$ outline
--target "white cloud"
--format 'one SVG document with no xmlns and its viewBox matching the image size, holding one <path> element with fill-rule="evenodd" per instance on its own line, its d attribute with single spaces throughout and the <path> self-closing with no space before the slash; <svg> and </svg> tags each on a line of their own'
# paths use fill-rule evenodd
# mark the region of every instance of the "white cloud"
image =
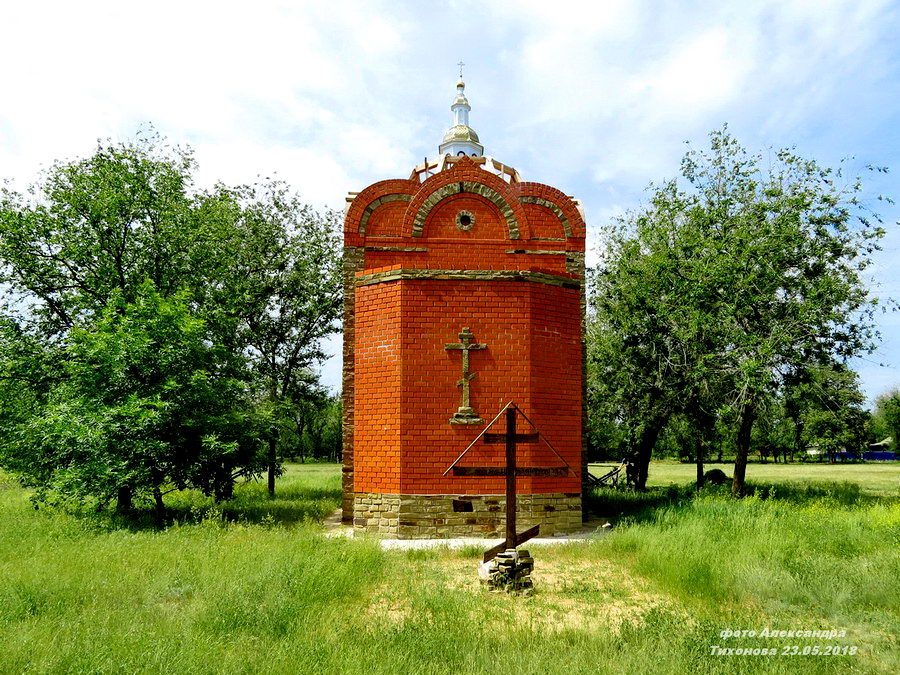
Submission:
<svg viewBox="0 0 900 675">
<path fill-rule="evenodd" d="M 360 174 L 391 168 L 383 158 L 401 154 L 389 134 L 405 126 L 402 119 L 395 122 L 376 96 L 382 80 L 392 82 L 397 54 L 403 50 L 402 23 L 390 21 L 382 6 L 347 3 L 189 3 L 161 2 L 142 6 L 116 2 L 58 3 L 20 3 L 0 11 L 6 39 L 0 45 L 0 62 L 11 65 L 4 70 L 6 103 L 0 111 L 3 173 L 33 173 L 39 162 L 88 151 L 97 137 L 131 135 L 141 122 L 150 121 L 176 141 L 191 140 L 201 157 L 213 159 L 215 176 L 246 180 L 277 167 L 289 179 L 311 184 L 306 191 L 321 200 L 338 201 Z"/>
<path fill-rule="evenodd" d="M 151 4 L 88 0 L 76 3 L 33 0 L 0 5 L 0 63 L 4 64 L 0 109 L 0 175 L 29 180 L 43 162 L 90 152 L 97 137 L 125 138 L 149 121 L 174 142 L 194 145 L 204 181 L 244 182 L 276 171 L 312 202 L 342 208 L 344 194 L 382 178 L 407 175 L 411 166 L 433 151 L 448 121 L 456 60 L 466 60 L 473 123 L 490 153 L 520 169 L 527 179 L 552 183 L 582 199 L 592 224 L 639 203 L 645 183 L 675 173 L 686 138 L 701 143 L 707 131 L 726 121 L 751 147 L 798 142 L 837 156 L 861 150 L 850 143 L 868 143 L 865 149 L 888 154 L 870 158 L 879 163 L 900 155 L 889 141 L 898 112 L 897 7 L 886 0 L 766 0 L 745 3 L 650 1 L 569 2 L 456 0 L 447 4 L 404 2 L 225 2 L 160 0 Z M 898 273 L 886 263 L 876 272 L 883 283 L 896 283 Z M 900 364 L 900 344 L 889 348 Z"/>
</svg>

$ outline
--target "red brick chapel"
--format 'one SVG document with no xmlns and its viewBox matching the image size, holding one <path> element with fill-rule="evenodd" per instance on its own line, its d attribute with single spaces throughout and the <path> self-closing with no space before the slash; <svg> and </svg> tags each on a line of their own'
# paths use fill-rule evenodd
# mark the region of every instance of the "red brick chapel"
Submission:
<svg viewBox="0 0 900 675">
<path fill-rule="evenodd" d="M 343 391 L 344 415 L 343 518 L 359 529 L 405 538 L 496 535 L 504 530 L 504 477 L 462 477 L 444 472 L 511 400 L 524 412 L 547 442 L 520 446 L 521 463 L 546 464 L 557 452 L 571 468 L 564 476 L 523 476 L 516 479 L 518 522 L 541 525 L 541 534 L 565 533 L 580 528 L 584 438 L 584 216 L 579 202 L 550 185 L 523 181 L 516 170 L 485 154 L 476 132 L 469 125 L 469 106 L 461 74 L 451 109 L 455 121 L 442 140 L 437 158 L 426 160 L 407 177 L 379 181 L 348 197 L 344 234 L 344 279 L 345 287 Z M 462 461 L 503 465 L 503 451 L 476 444 Z"/>
</svg>

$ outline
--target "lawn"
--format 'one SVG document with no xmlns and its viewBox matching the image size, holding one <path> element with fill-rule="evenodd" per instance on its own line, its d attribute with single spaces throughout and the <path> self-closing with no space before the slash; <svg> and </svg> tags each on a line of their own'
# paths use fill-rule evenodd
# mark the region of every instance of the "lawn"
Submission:
<svg viewBox="0 0 900 675">
<path fill-rule="evenodd" d="M 747 481 L 773 484 L 823 482 L 848 482 L 857 485 L 864 494 L 900 496 L 900 462 L 835 463 L 769 463 L 750 463 L 747 467 Z M 691 484 L 696 480 L 696 465 L 670 461 L 654 462 L 648 476 L 648 484 L 658 486 Z M 706 470 L 721 468 L 730 477 L 732 473 L 732 464 L 706 464 Z M 613 464 L 592 464 L 592 472 L 601 476 L 605 467 L 612 468 Z"/>
<path fill-rule="evenodd" d="M 192 493 L 171 496 L 175 522 L 162 531 L 142 520 L 123 523 L 107 517 L 32 509 L 24 490 L 0 476 L 0 663 L 3 672 L 138 672 L 495 673 L 502 672 L 605 673 L 900 672 L 897 636 L 900 625 L 900 506 L 896 488 L 900 467 L 813 476 L 827 482 L 809 483 L 811 466 L 787 467 L 777 477 L 747 472 L 757 483 L 756 495 L 738 502 L 725 494 L 694 495 L 687 486 L 692 467 L 657 463 L 650 472 L 656 487 L 644 496 L 607 490 L 593 497 L 617 523 L 612 533 L 589 543 L 534 549 L 536 595 L 525 598 L 483 592 L 474 579 L 479 550 L 383 551 L 373 539 L 328 537 L 319 521 L 339 504 L 340 470 L 334 465 L 292 465 L 278 483 L 279 498 L 269 502 L 261 482 L 240 486 L 233 501 L 220 507 Z M 791 649 L 792 645 L 857 648 L 852 656 L 711 656 L 712 646 Z M 722 631 L 765 629 L 831 629 L 847 631 L 844 638 L 722 638 Z"/>
</svg>

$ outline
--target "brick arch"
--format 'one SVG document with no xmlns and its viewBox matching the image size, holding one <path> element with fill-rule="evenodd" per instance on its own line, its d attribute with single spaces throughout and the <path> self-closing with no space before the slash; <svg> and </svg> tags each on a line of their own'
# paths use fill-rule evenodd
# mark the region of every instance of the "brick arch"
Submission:
<svg viewBox="0 0 900 675">
<path fill-rule="evenodd" d="M 574 201 L 558 189 L 544 184 L 529 182 L 520 184 L 519 199 L 521 203 L 532 203 L 549 209 L 558 218 L 567 238 L 585 238 L 585 223 Z"/>
<path fill-rule="evenodd" d="M 468 158 L 462 158 L 450 169 L 439 173 L 427 179 L 422 185 L 411 201 L 404 217 L 404 232 L 420 238 L 424 232 L 424 225 L 429 214 L 438 203 L 455 194 L 469 193 L 481 196 L 495 205 L 506 224 L 509 238 L 514 239 L 527 238 L 529 234 L 525 212 L 511 188 L 500 178 L 480 168 Z"/>
<path fill-rule="evenodd" d="M 364 210 L 359 223 L 359 234 L 365 236 L 369 220 L 375 209 L 384 204 L 395 202 L 408 202 L 412 199 L 412 195 L 400 193 L 390 193 L 377 198 L 368 204 Z"/>
<path fill-rule="evenodd" d="M 514 213 L 510 204 L 497 191 L 482 183 L 474 181 L 460 181 L 448 184 L 432 192 L 415 214 L 412 225 L 412 235 L 418 237 L 422 236 L 427 218 L 432 209 L 443 200 L 455 194 L 464 193 L 476 194 L 487 199 L 497 207 L 507 226 L 510 239 L 519 239 L 521 234 L 519 222 Z"/>
<path fill-rule="evenodd" d="M 478 194 L 466 192 L 459 193 L 445 197 L 430 210 L 424 224 L 424 230 L 429 238 L 456 239 L 461 241 L 480 240 L 508 241 L 509 236 L 507 223 L 493 202 Z M 466 211 L 474 221 L 470 230 L 462 230 L 458 227 L 457 218 L 462 211 Z"/>
<path fill-rule="evenodd" d="M 369 186 L 355 197 L 349 209 L 345 221 L 345 233 L 365 236 L 368 222 L 373 212 L 383 204 L 400 201 L 410 201 L 419 185 L 413 181 L 402 179 L 391 179 L 377 182 Z"/>
<path fill-rule="evenodd" d="M 566 237 L 570 237 L 572 234 L 570 222 L 560 207 L 554 203 L 542 197 L 530 195 L 525 195 L 520 198 L 520 202 L 524 204 L 533 204 L 547 208 L 556 216 L 560 223 Z"/>
</svg>

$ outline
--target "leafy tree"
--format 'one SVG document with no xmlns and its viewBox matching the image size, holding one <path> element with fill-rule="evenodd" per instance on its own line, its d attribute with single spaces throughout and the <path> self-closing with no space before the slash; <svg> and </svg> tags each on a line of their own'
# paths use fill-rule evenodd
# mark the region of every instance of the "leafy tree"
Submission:
<svg viewBox="0 0 900 675">
<path fill-rule="evenodd" d="M 895 449 L 900 441 L 900 389 L 894 389 L 876 398 L 874 416 L 880 429 L 883 434 L 892 436 L 893 442 Z M 882 440 L 883 436 L 877 440 Z"/>
<path fill-rule="evenodd" d="M 857 374 L 840 364 L 812 369 L 803 393 L 805 400 L 802 415 L 802 447 L 815 446 L 832 459 L 839 452 L 859 453 L 865 450 L 868 440 L 868 422 L 869 414 L 864 408 L 865 398 L 860 389 Z"/>
<path fill-rule="evenodd" d="M 189 150 L 173 148 L 152 133 L 122 144 L 101 143 L 90 158 L 54 164 L 27 193 L 0 190 L 0 286 L 4 301 L 0 317 L 0 421 L 6 422 L 0 442 L 0 463 L 19 472 L 30 484 L 47 486 L 41 495 L 92 495 L 108 501 L 114 486 L 121 506 L 129 507 L 132 496 L 159 496 L 165 485 L 197 487 L 227 497 L 235 476 L 254 474 L 260 465 L 247 434 L 266 439 L 277 419 L 288 417 L 313 364 L 321 357 L 318 339 L 335 329 L 332 306 L 337 304 L 336 251 L 332 213 L 321 216 L 304 205 L 281 183 L 197 190 L 192 179 L 197 167 Z M 113 418 L 142 430 L 142 441 L 130 437 L 121 443 L 134 462 L 125 462 L 111 451 Z M 41 432 L 46 462 L 37 462 L 22 439 Z M 142 340 L 158 345 L 170 362 L 153 361 Z M 171 389 L 157 390 L 167 367 L 172 369 Z M 89 397 L 90 386 L 121 398 Z M 120 389 L 122 376 L 130 379 L 131 388 Z M 90 359 L 110 357 L 108 365 Z M 137 459 L 147 462 L 141 474 Z"/>
<path fill-rule="evenodd" d="M 693 215 L 710 224 L 707 251 L 714 251 L 719 263 L 711 267 L 717 318 L 726 329 L 723 342 L 716 346 L 734 384 L 734 402 L 740 414 L 733 491 L 742 493 L 752 430 L 761 403 L 779 389 L 788 373 L 846 359 L 874 347 L 873 304 L 861 275 L 871 262 L 871 256 L 884 232 L 877 217 L 863 208 L 858 197 L 863 187 L 858 179 L 845 182 L 841 170 L 830 170 L 785 150 L 778 152 L 766 169 L 761 156 L 748 154 L 725 130 L 712 134 L 711 152 L 688 152 L 681 169 L 692 188 L 691 199 Z"/>
<path fill-rule="evenodd" d="M 66 344 L 63 378 L 48 394 L 40 415 L 31 416 L 20 425 L 15 442 L 3 444 L 7 461 L 37 492 L 38 499 L 54 498 L 83 500 L 91 496 L 103 504 L 117 497 L 124 507 L 134 497 L 152 498 L 159 517 L 164 513 L 163 494 L 167 489 L 197 487 L 220 498 L 230 497 L 235 476 L 259 471 L 257 445 L 246 385 L 222 372 L 216 346 L 209 345 L 203 322 L 192 315 L 183 297 L 162 298 L 147 281 L 132 303 L 125 302 L 116 291 L 97 320 L 88 327 L 74 327 Z"/>
<path fill-rule="evenodd" d="M 342 307 L 339 218 L 334 212 L 319 213 L 303 203 L 282 184 L 271 183 L 256 189 L 245 189 L 238 196 L 244 207 L 238 222 L 239 238 L 233 241 L 228 255 L 229 267 L 224 295 L 238 318 L 238 339 L 244 345 L 259 396 L 269 416 L 268 445 L 268 489 L 271 496 L 275 494 L 275 478 L 279 467 L 277 455 L 278 439 L 283 427 L 297 424 L 299 409 L 326 404 L 309 369 L 325 357 L 321 349 L 321 339 L 337 330 L 337 321 Z"/>
<path fill-rule="evenodd" d="M 675 179 L 652 188 L 648 206 L 615 222 L 607 237 L 608 245 L 597 274 L 591 334 L 592 384 L 618 403 L 619 416 L 637 430 L 637 452 L 643 485 L 652 447 L 665 423 L 677 412 L 687 413 L 710 438 L 723 405 L 730 405 L 737 413 L 736 453 L 733 491 L 743 493 L 747 458 L 757 417 L 794 373 L 845 359 L 874 347 L 873 304 L 861 276 L 884 233 L 877 216 L 868 212 L 860 202 L 861 183 L 783 150 L 768 161 L 746 152 L 725 129 L 712 133 L 710 151 L 689 150 L 681 165 L 683 184 Z"/>
<path fill-rule="evenodd" d="M 102 312 L 114 292 L 129 302 L 147 278 L 164 297 L 184 288 L 189 281 L 198 286 L 203 280 L 202 260 L 191 254 L 203 226 L 194 219 L 196 204 L 208 198 L 204 195 L 195 200 L 190 196 L 194 163 L 189 151 L 166 147 L 158 137 L 152 136 L 121 145 L 100 145 L 89 159 L 55 163 L 41 182 L 24 195 L 5 189 L 0 195 L 0 280 L 7 284 L 7 296 L 20 306 L 27 305 L 29 311 L 17 313 L 49 337 L 64 335 L 76 324 Z"/>
<path fill-rule="evenodd" d="M 661 254 L 642 247 L 638 237 L 651 238 L 652 234 L 646 231 L 632 239 L 624 220 L 617 223 L 622 229 L 609 231 L 606 253 L 592 280 L 592 308 L 588 326 L 589 400 L 605 402 L 602 409 L 593 408 L 591 427 L 602 428 L 603 423 L 596 420 L 598 411 L 609 421 L 617 420 L 625 429 L 629 444 L 628 451 L 637 463 L 637 487 L 645 488 L 651 452 L 660 434 L 677 406 L 674 383 L 682 373 L 674 356 L 679 347 L 671 331 L 669 296 L 663 291 L 666 284 L 666 262 Z"/>
<path fill-rule="evenodd" d="M 300 444 L 302 450 L 301 459 L 307 456 L 317 459 L 327 459 L 331 461 L 339 460 L 342 444 L 342 409 L 340 396 L 326 396 L 322 402 L 317 401 L 301 409 L 307 412 Z"/>
<path fill-rule="evenodd" d="M 759 453 L 762 461 L 767 461 L 770 456 L 776 463 L 781 459 L 787 463 L 788 452 L 793 456 L 794 448 L 793 443 L 795 439 L 793 422 L 786 412 L 784 391 L 775 397 L 767 401 L 767 405 L 761 410 L 757 423 L 754 428 L 751 441 L 752 445 Z"/>
<path fill-rule="evenodd" d="M 675 180 L 653 187 L 649 204 L 641 210 L 618 219 L 605 231 L 605 249 L 592 283 L 592 310 L 588 329 L 589 393 L 592 399 L 606 401 L 606 416 L 620 420 L 628 431 L 637 468 L 637 488 L 645 488 L 651 454 L 663 429 L 672 417 L 679 414 L 694 427 L 695 455 L 698 461 L 698 483 L 702 482 L 702 455 L 714 432 L 716 414 L 727 378 L 713 346 L 721 343 L 723 329 L 714 316 L 715 297 L 703 281 L 712 278 L 716 257 L 702 253 L 705 222 L 691 216 L 689 197 L 680 191 Z"/>
</svg>

